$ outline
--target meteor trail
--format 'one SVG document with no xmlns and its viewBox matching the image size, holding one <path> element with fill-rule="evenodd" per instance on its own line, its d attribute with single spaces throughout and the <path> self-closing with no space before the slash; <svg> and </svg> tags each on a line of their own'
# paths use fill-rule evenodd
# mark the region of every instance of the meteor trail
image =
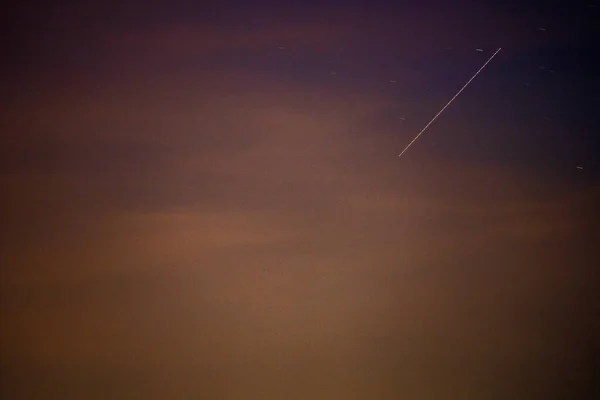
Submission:
<svg viewBox="0 0 600 400">
<path fill-rule="evenodd" d="M 399 155 L 400 158 L 407 150 L 421 135 L 437 118 L 458 96 L 474 79 L 485 67 L 496 55 L 502 48 L 498 48 L 497 50 L 483 65 L 473 76 L 454 96 L 433 118 L 416 136 L 404 149 Z"/>
</svg>

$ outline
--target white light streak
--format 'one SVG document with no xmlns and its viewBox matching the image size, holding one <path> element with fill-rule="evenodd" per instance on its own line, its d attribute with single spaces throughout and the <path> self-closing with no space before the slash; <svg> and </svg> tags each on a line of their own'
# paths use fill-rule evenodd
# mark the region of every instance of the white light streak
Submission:
<svg viewBox="0 0 600 400">
<path fill-rule="evenodd" d="M 458 96 L 474 79 L 486 66 L 496 55 L 502 48 L 498 48 L 496 51 L 471 78 L 454 96 L 433 118 L 416 136 L 404 149 L 399 155 L 400 158 L 408 149 L 422 134 L 437 118 L 441 114 Z"/>
</svg>

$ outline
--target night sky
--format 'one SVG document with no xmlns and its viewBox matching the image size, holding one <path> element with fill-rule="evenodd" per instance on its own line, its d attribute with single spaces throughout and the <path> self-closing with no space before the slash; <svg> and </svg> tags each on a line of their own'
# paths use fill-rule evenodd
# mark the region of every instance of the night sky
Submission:
<svg viewBox="0 0 600 400">
<path fill-rule="evenodd" d="M 264 1 L 170 2 L 97 1 L 15 2 L 3 11 L 0 118 L 0 399 L 274 399 L 595 399 L 594 372 L 600 372 L 600 77 L 600 3 L 509 1 Z M 502 50 L 400 159 L 397 155 L 500 46 Z"/>
</svg>

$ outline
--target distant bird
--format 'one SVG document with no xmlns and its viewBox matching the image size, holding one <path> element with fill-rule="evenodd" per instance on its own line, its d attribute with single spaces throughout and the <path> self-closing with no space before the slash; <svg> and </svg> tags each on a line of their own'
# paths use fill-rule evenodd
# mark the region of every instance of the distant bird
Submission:
<svg viewBox="0 0 600 400">
<path fill-rule="evenodd" d="M 582 170 L 584 169 L 582 165 L 577 165 L 576 168 Z"/>
<path fill-rule="evenodd" d="M 392 83 L 396 83 L 396 80 L 391 80 L 388 82 Z"/>
<path fill-rule="evenodd" d="M 480 48 L 477 48 L 476 51 L 481 52 L 485 51 L 484 50 Z"/>
<path fill-rule="evenodd" d="M 537 28 L 540 30 L 538 31 L 546 31 L 546 28 L 541 27 Z"/>
</svg>

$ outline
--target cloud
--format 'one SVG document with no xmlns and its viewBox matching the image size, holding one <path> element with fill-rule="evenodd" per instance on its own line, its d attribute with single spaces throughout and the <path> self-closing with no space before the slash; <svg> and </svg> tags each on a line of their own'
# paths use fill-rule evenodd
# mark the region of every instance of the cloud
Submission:
<svg viewBox="0 0 600 400">
<path fill-rule="evenodd" d="M 284 46 L 288 49 L 301 48 L 309 48 L 313 50 L 330 50 L 336 46 L 348 40 L 348 31 L 338 23 L 328 24 L 291 23 L 275 24 L 269 23 L 255 28 L 244 28 L 242 24 L 234 27 L 202 26 L 195 24 L 189 24 L 166 25 L 157 30 L 129 32 L 115 38 L 115 45 L 123 51 L 144 52 L 150 51 L 162 54 L 177 55 L 205 55 L 223 52 L 241 51 L 276 50 L 278 46 Z"/>
<path fill-rule="evenodd" d="M 3 322 L 0 332 L 3 373 L 60 384 L 39 384 L 43 388 L 66 389 L 71 381 L 86 382 L 78 390 L 101 387 L 110 395 L 128 390 L 144 399 L 152 393 L 207 393 L 195 383 L 215 380 L 211 393 L 233 394 L 230 387 L 248 392 L 283 382 L 281 388 L 338 393 L 355 384 L 354 393 L 388 392 L 390 398 L 425 387 L 433 392 L 470 387 L 479 373 L 509 382 L 531 365 L 542 367 L 556 355 L 578 351 L 560 343 L 579 327 L 564 304 L 578 304 L 585 310 L 585 279 L 587 248 L 578 243 L 594 230 L 590 221 L 598 201 L 597 188 L 566 192 L 555 177 L 531 176 L 513 167 L 462 160 L 458 163 L 420 153 L 398 162 L 402 130 L 372 124 L 395 103 L 383 93 L 353 94 L 343 87 L 323 88 L 261 77 L 246 83 L 249 73 L 231 83 L 231 71 L 211 71 L 190 84 L 187 77 L 170 76 L 162 82 L 134 78 L 125 86 L 99 91 L 69 90 L 15 106 L 13 140 L 6 151 L 1 177 L 4 227 L 0 285 Z M 261 37 L 239 43 L 231 36 L 229 46 L 259 46 Z M 481 393 L 501 384 L 491 378 L 476 389 Z M 21 150 L 32 150 L 47 157 L 23 157 Z M 204 50 L 223 45 L 207 43 Z"/>
</svg>

